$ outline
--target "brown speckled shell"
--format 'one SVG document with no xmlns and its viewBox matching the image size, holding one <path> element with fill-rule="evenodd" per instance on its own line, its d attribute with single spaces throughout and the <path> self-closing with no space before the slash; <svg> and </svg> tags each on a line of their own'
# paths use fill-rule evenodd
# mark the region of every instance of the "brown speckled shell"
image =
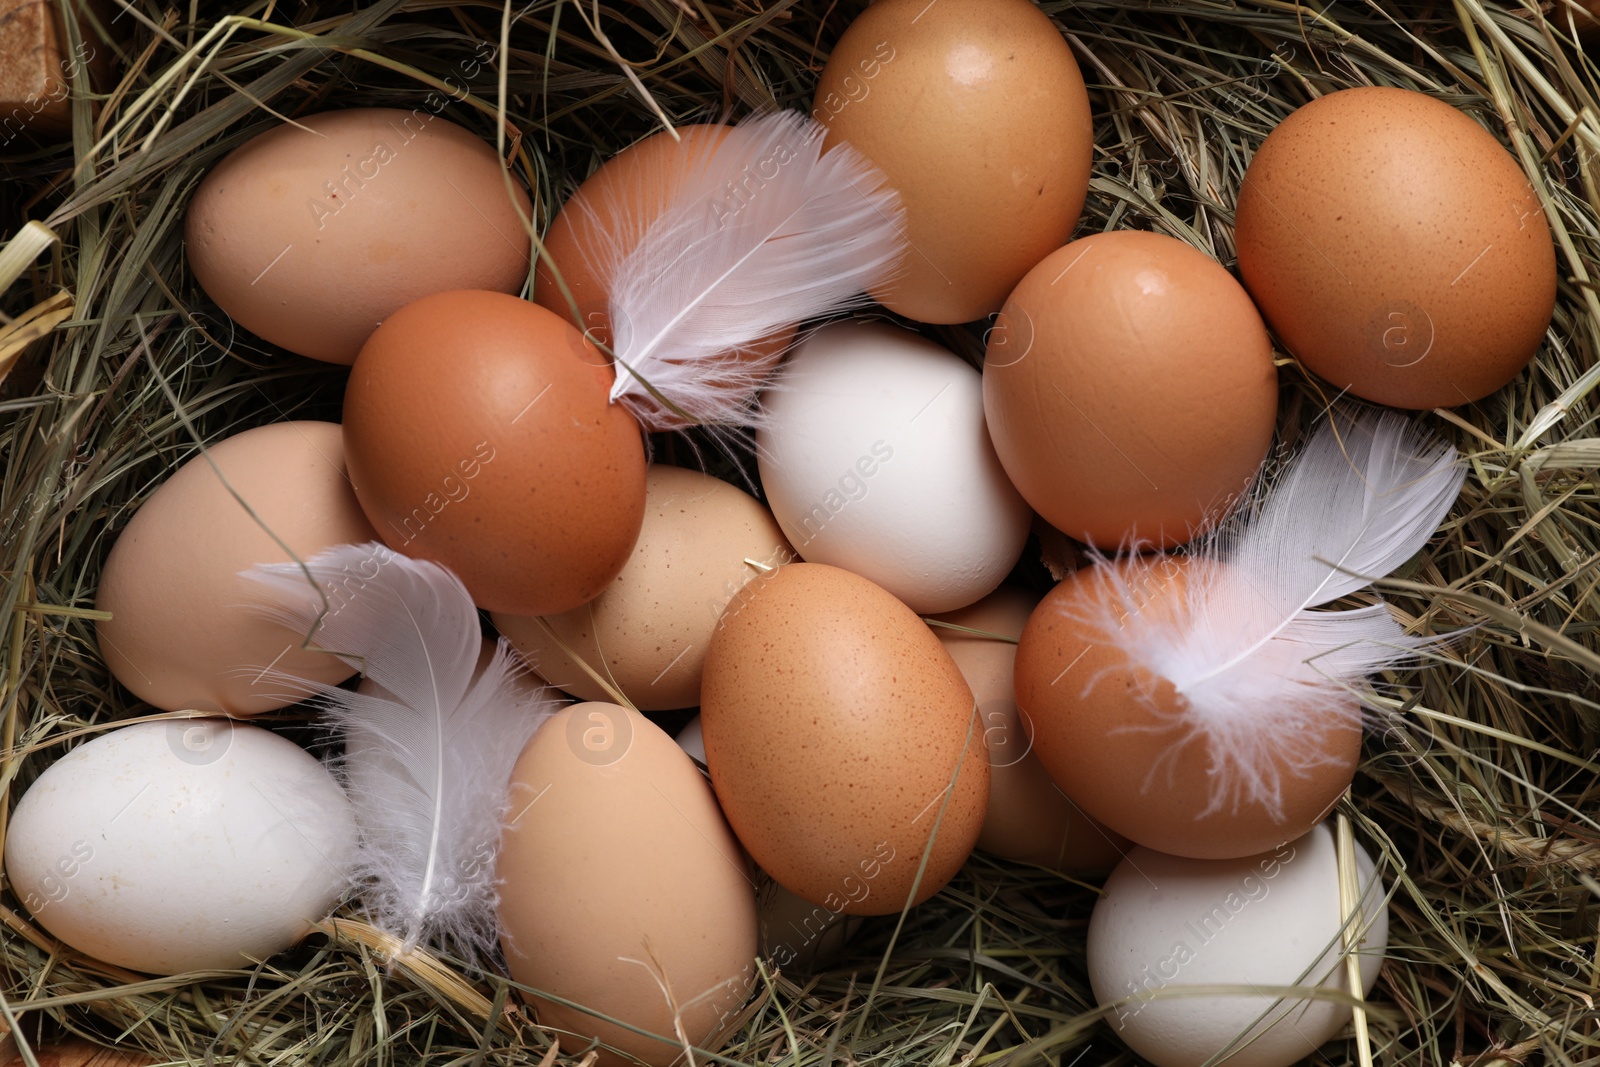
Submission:
<svg viewBox="0 0 1600 1067">
<path fill-rule="evenodd" d="M 647 473 L 647 509 L 639 539 L 623 571 L 591 602 L 568 612 L 539 619 L 496 614 L 493 622 L 549 683 L 587 701 L 609 699 L 604 689 L 568 653 L 568 649 L 617 687 L 636 707 L 645 711 L 685 708 L 699 705 L 701 676 L 708 645 L 722 611 L 739 588 L 762 573 L 746 560 L 773 567 L 797 557 L 766 507 L 736 486 L 699 472 L 656 463 Z"/>
<path fill-rule="evenodd" d="M 569 610 L 597 596 L 624 566 L 643 523 L 646 461 L 638 423 L 623 407 L 608 403 L 611 364 L 570 325 L 544 308 L 505 294 L 463 290 L 422 298 L 393 314 L 366 344 L 352 369 L 344 406 L 344 436 L 349 474 L 363 508 L 385 543 L 409 556 L 437 561 L 456 573 L 481 608 L 534 616 Z"/>
<path fill-rule="evenodd" d="M 1065 534 L 1112 550 L 1131 540 L 1159 547 L 1183 543 L 1216 518 L 1251 481 L 1271 442 L 1277 415 L 1277 375 L 1265 326 L 1241 285 L 1213 258 L 1174 238 L 1144 231 L 1113 231 L 1073 241 L 1033 268 L 1011 295 L 990 334 L 984 372 L 985 415 L 996 450 L 1012 482 L 1041 517 Z"/>
<path fill-rule="evenodd" d="M 1550 321 L 1556 292 L 1556 267 L 1551 235 L 1541 204 L 1515 159 L 1479 124 L 1446 103 L 1409 90 L 1370 86 L 1331 93 L 1289 115 L 1263 143 L 1245 176 L 1237 207 L 1236 238 L 1241 276 L 1266 318 L 1289 352 L 1332 385 L 1369 400 L 1402 408 L 1451 407 L 1482 398 L 1508 383 L 1532 358 Z"/>
<path fill-rule="evenodd" d="M 792 892 L 832 911 L 853 914 L 889 914 L 930 897 L 948 882 L 969 855 L 983 823 L 988 792 L 988 767 L 970 691 L 952 659 L 920 619 L 890 594 L 864 578 L 828 565 L 795 563 L 751 584 L 728 606 L 708 653 L 703 680 L 701 720 L 711 778 L 729 822 L 759 865 Z M 915 879 L 934 824 L 939 826 L 920 885 Z"/>
<path fill-rule="evenodd" d="M 1069 238 L 1088 192 L 1093 136 L 1087 91 L 1072 52 L 1054 23 L 1028 0 L 878 0 L 852 23 L 833 50 L 813 99 L 813 116 L 830 128 L 828 144 L 846 141 L 876 163 L 903 198 L 910 246 L 902 276 L 871 295 L 892 310 L 928 323 L 961 323 L 997 312 L 1011 289 L 1034 264 Z"/>
<path fill-rule="evenodd" d="M 1266 851 L 1307 832 L 1325 817 L 1352 780 L 1361 752 L 1360 720 L 1328 722 L 1321 741 L 1330 761 L 1302 778 L 1282 766 L 1282 820 L 1258 805 L 1247 804 L 1202 815 L 1211 797 L 1209 766 L 1203 745 L 1185 743 L 1185 729 L 1171 717 L 1181 709 L 1171 684 L 1138 674 L 1120 651 L 1094 641 L 1094 631 L 1073 616 L 1093 615 L 1072 604 L 1102 595 L 1105 587 L 1081 570 L 1061 581 L 1036 608 L 1023 632 L 1015 664 L 1016 701 L 1035 726 L 1035 751 L 1050 774 L 1087 813 L 1136 843 L 1173 855 L 1202 859 L 1234 858 Z M 1135 610 L 1163 613 L 1182 594 L 1185 584 L 1184 557 L 1174 557 L 1140 581 Z"/>
</svg>

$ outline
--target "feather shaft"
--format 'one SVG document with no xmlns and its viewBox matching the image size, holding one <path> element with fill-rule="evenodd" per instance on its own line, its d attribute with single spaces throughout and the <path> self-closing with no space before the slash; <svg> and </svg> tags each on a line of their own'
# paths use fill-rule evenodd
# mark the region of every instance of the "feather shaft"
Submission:
<svg viewBox="0 0 1600 1067">
<path fill-rule="evenodd" d="M 310 636 L 364 672 L 358 691 L 293 679 L 302 691 L 313 693 L 345 745 L 335 769 L 355 808 L 361 838 L 355 868 L 364 903 L 376 926 L 411 950 L 426 943 L 453 952 L 474 966 L 489 958 L 495 947 L 497 894 L 494 867 L 512 765 L 529 737 L 558 705 L 523 681 L 516 656 L 502 640 L 480 669 L 481 640 L 476 609 L 460 580 L 438 564 L 404 557 L 377 543 L 333 547 L 304 564 L 263 565 L 245 573 L 268 594 L 267 616 Z M 321 589 L 321 597 L 308 596 L 306 571 Z"/>
<path fill-rule="evenodd" d="M 683 145 L 680 172 L 672 175 L 675 192 L 637 233 L 585 253 L 610 292 L 608 309 L 617 368 L 610 399 L 626 404 L 648 430 L 673 429 L 688 421 L 714 425 L 751 425 L 758 416 L 753 399 L 781 355 L 770 339 L 804 321 L 865 304 L 864 293 L 891 280 L 907 250 L 900 198 L 873 165 L 847 144 L 823 152 L 824 127 L 798 112 L 774 112 L 735 126 L 708 148 Z M 580 205 L 603 218 L 623 214 L 618 205 Z"/>
</svg>

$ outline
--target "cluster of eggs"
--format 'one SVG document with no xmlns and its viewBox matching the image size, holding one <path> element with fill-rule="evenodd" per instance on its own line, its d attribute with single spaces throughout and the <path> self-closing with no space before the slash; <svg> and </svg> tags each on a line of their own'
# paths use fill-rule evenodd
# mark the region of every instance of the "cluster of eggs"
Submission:
<svg viewBox="0 0 1600 1067">
<path fill-rule="evenodd" d="M 761 400 L 756 456 L 762 497 L 696 471 L 649 463 L 639 423 L 610 399 L 606 282 L 586 248 L 636 239 L 671 193 L 675 162 L 715 125 L 647 139 L 600 168 L 555 220 L 535 261 L 528 198 L 492 148 L 429 109 L 336 111 L 297 119 L 237 147 L 194 192 L 186 245 L 198 283 L 237 324 L 289 352 L 351 365 L 342 424 L 290 421 L 241 432 L 189 460 L 139 506 L 110 552 L 99 591 L 101 652 L 117 680 L 154 708 L 222 716 L 117 729 L 59 760 L 21 800 L 7 840 L 6 870 L 35 918 L 76 948 L 142 971 L 234 966 L 292 943 L 346 891 L 349 806 L 317 761 L 265 730 L 235 721 L 300 700 L 288 676 L 337 685 L 352 668 L 257 611 L 242 571 L 372 539 L 448 566 L 545 681 L 579 699 L 542 726 L 517 761 L 500 863 L 502 945 L 545 1024 L 662 1064 L 736 1023 L 760 952 L 781 966 L 812 957 L 845 916 L 900 913 L 946 886 L 974 848 L 1086 877 L 1113 868 L 1089 931 L 1091 979 L 1130 1046 L 1162 1067 L 1208 1060 L 1279 1066 L 1308 1053 L 1351 1016 L 1338 997 L 1157 996 L 1182 984 L 1344 987 L 1337 866 L 1324 818 L 1355 772 L 1357 728 L 1285 815 L 1203 810 L 1205 769 L 1171 776 L 1150 736 L 1128 728 L 1128 699 L 1084 700 L 1054 681 L 1081 659 L 1107 658 L 1052 605 L 1087 588 L 1069 577 L 1048 599 L 1005 585 L 1037 517 L 1102 551 L 1179 546 L 1213 525 L 1254 479 L 1274 436 L 1279 385 L 1268 330 L 1334 390 L 1410 409 L 1465 403 L 1503 386 L 1531 359 L 1554 305 L 1554 258 L 1544 212 L 1517 165 L 1484 129 L 1443 102 L 1395 89 L 1346 90 L 1307 104 L 1266 140 L 1248 171 L 1237 210 L 1240 282 L 1214 258 L 1169 236 L 1126 230 L 1070 239 L 1089 189 L 1093 134 L 1088 94 L 1069 44 L 1029 0 L 878 0 L 848 28 L 821 76 L 813 117 L 879 167 L 906 207 L 906 267 L 873 298 L 905 318 L 938 325 L 992 318 L 982 373 L 936 343 L 886 322 L 838 321 L 804 335 Z M 1373 865 L 1362 855 L 1364 985 L 1374 982 L 1385 928 Z M 642 712 L 700 708 L 680 746 Z M 136 940 L 132 914 L 173 916 L 160 937 Z M 778 886 L 758 903 L 752 861 Z M 231 831 L 240 809 L 260 828 Z"/>
</svg>

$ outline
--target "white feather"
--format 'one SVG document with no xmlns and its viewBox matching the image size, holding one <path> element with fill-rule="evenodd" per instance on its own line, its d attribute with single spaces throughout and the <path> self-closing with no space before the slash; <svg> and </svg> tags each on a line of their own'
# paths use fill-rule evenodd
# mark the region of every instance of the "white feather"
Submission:
<svg viewBox="0 0 1600 1067">
<path fill-rule="evenodd" d="M 1180 700 L 1161 727 L 1179 726 L 1183 741 L 1169 756 L 1177 760 L 1192 745 L 1202 746 L 1212 782 L 1209 812 L 1258 803 L 1276 816 L 1281 813 L 1282 767 L 1303 776 L 1325 760 L 1324 732 L 1360 722 L 1370 675 L 1409 660 L 1432 639 L 1408 635 L 1383 602 L 1342 612 L 1311 610 L 1364 587 L 1400 566 L 1425 544 L 1457 498 L 1464 476 L 1452 447 L 1411 430 L 1402 416 L 1362 414 L 1342 430 L 1329 420 L 1271 486 L 1258 487 L 1254 500 L 1193 550 L 1180 601 L 1158 611 L 1142 610 L 1165 557 L 1155 557 L 1120 568 L 1099 562 L 1096 627 L 1137 666 L 1172 685 Z"/>
<path fill-rule="evenodd" d="M 707 151 L 684 146 L 683 170 L 674 195 L 649 226 L 584 252 L 610 294 L 608 309 L 617 374 L 610 399 L 625 403 L 648 430 L 674 429 L 687 424 L 747 425 L 756 417 L 753 399 L 782 353 L 758 350 L 758 342 L 803 321 L 866 303 L 862 293 L 891 279 L 906 253 L 903 213 L 898 194 L 859 152 L 842 143 L 823 154 L 824 127 L 798 112 L 775 112 L 739 124 Z M 628 216 L 623 206 L 574 203 L 604 219 Z"/>
<path fill-rule="evenodd" d="M 464 586 L 444 566 L 399 555 L 379 543 L 335 547 L 305 563 L 327 599 L 307 597 L 307 573 L 295 564 L 263 565 L 245 573 L 271 594 L 270 615 L 361 669 L 367 693 L 307 682 L 300 685 L 317 694 L 346 745 L 337 769 L 355 808 L 361 839 L 355 874 L 374 924 L 402 941 L 405 951 L 428 943 L 457 953 L 470 963 L 487 959 L 495 944 L 497 891 L 494 869 L 512 767 L 528 738 L 558 705 L 519 682 L 519 660 L 503 639 L 480 677 L 473 678 L 482 642 L 477 612 Z"/>
</svg>

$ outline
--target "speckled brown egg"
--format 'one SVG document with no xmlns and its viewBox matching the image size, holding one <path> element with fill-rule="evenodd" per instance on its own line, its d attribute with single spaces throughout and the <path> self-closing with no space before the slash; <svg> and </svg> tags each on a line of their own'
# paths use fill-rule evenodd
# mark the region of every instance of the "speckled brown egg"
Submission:
<svg viewBox="0 0 1600 1067">
<path fill-rule="evenodd" d="M 95 606 L 113 617 L 95 623 L 98 642 L 109 671 L 136 696 L 159 708 L 250 715 L 280 708 L 301 700 L 305 693 L 263 673 L 266 668 L 311 681 L 337 685 L 354 671 L 339 657 L 301 647 L 305 637 L 264 617 L 262 591 L 240 573 L 257 565 L 305 559 L 336 545 L 371 541 L 375 535 L 348 483 L 341 428 L 332 422 L 296 421 L 254 428 L 226 438 L 183 464 L 139 507 L 112 547 L 99 582 Z"/>
<path fill-rule="evenodd" d="M 1036 593 L 1004 585 L 974 605 L 935 617 L 950 626 L 934 626 L 934 632 L 959 667 L 975 697 L 991 772 L 987 815 L 976 848 L 994 855 L 1078 875 L 1105 874 L 1119 862 L 1132 843 L 1087 816 L 1052 779 L 1033 750 L 1033 726 L 1018 713 L 1014 689 L 1015 645 L 1040 598 Z"/>
<path fill-rule="evenodd" d="M 411 110 L 360 108 L 302 116 L 254 137 L 222 159 L 196 188 L 185 219 L 185 252 L 199 284 L 229 317 L 266 341 L 313 358 L 349 365 L 379 322 L 404 305 L 427 294 L 452 289 L 487 289 L 514 294 L 522 288 L 530 266 L 530 240 L 522 220 L 531 212 L 528 195 L 513 177 L 509 180 L 493 147 L 471 132 L 439 116 L 433 108 Z"/>
<path fill-rule="evenodd" d="M 720 124 L 698 124 L 676 128 L 677 138 L 663 130 L 622 150 L 595 171 L 562 206 L 542 242 L 551 263 L 540 257 L 535 264 L 533 299 L 570 320 L 603 345 L 611 344 L 610 298 L 612 278 L 619 262 L 635 248 L 678 193 L 687 178 L 708 163 L 711 152 L 727 138 L 745 136 L 738 127 Z M 772 363 L 794 340 L 795 330 L 788 327 L 753 345 L 743 355 L 755 362 Z M 646 398 L 654 425 L 666 428 L 683 425 L 682 418 Z M 576 315 L 559 285 L 564 281 L 576 306 Z"/>
<path fill-rule="evenodd" d="M 1213 808 L 1213 778 L 1219 773 L 1193 723 L 1185 717 L 1186 704 L 1169 681 L 1131 664 L 1090 620 L 1104 615 L 1103 598 L 1118 586 L 1098 580 L 1093 567 L 1070 574 L 1044 598 L 1024 628 L 1014 664 L 1017 707 L 1034 723 L 1034 748 L 1049 774 L 1086 813 L 1137 843 L 1167 854 L 1203 859 L 1235 858 L 1265 851 L 1304 834 L 1327 815 L 1352 780 L 1361 753 L 1360 717 L 1332 717 L 1303 734 L 1304 750 L 1321 749 L 1321 762 L 1303 774 L 1281 754 L 1272 770 L 1281 786 L 1277 813 L 1249 800 Z M 1139 568 L 1114 612 L 1124 619 L 1132 612 L 1150 613 L 1158 620 L 1176 613 L 1189 577 L 1186 557 L 1170 557 Z"/>
<path fill-rule="evenodd" d="M 1552 316 L 1557 278 L 1552 236 L 1539 200 L 1516 160 L 1479 123 L 1443 101 L 1396 87 L 1363 87 L 1331 93 L 1295 111 L 1266 138 L 1249 166 L 1238 198 L 1236 234 L 1240 273 L 1251 294 L 1288 351 L 1335 388 L 1385 405 L 1416 409 L 1455 406 L 1482 398 L 1508 383 L 1534 356 Z"/>
<path fill-rule="evenodd" d="M 1007 301 L 988 340 L 983 379 L 986 422 L 1000 461 L 1021 495 L 1050 525 L 1072 537 L 1115 551 L 1133 540 L 1160 547 L 1182 543 L 1213 522 L 1251 481 L 1273 438 L 1277 409 L 1277 377 L 1266 327 L 1243 288 L 1214 258 L 1174 238 L 1146 231 L 1114 231 L 1079 239 L 1053 253 L 1028 273 Z"/>
<path fill-rule="evenodd" d="M 594 1039 L 656 1067 L 683 1062 L 682 1039 L 707 1048 L 745 1000 L 756 976 L 757 916 L 754 876 L 702 773 L 666 733 L 639 714 L 612 704 L 584 703 L 563 710 L 543 724 L 517 760 L 510 783 L 509 816 L 497 862 L 501 940 L 513 980 L 579 1007 L 532 995 L 540 1025 L 562 1032 L 562 1049 L 577 1052 Z M 635 1061 L 605 1050 L 597 1061 L 603 1067 L 618 1067 Z"/>
<path fill-rule="evenodd" d="M 790 891 L 832 912 L 887 915 L 929 898 L 949 881 L 968 856 L 981 830 L 988 792 L 988 765 L 970 691 L 952 659 L 921 619 L 879 586 L 850 572 L 823 564 L 794 563 L 746 586 L 726 609 L 707 656 L 702 689 L 701 724 L 710 777 L 731 826 L 759 865 Z M 917 878 L 925 849 L 928 866 Z"/>
<path fill-rule="evenodd" d="M 609 680 L 640 710 L 669 710 L 698 705 L 702 670 L 710 638 L 728 601 L 749 581 L 796 556 L 769 511 L 757 500 L 733 485 L 697 471 L 656 464 L 647 473 L 647 503 L 643 526 L 627 565 L 596 599 L 581 607 L 542 619 L 496 614 L 494 624 L 552 684 L 583 699 L 602 700 L 609 696 L 594 675 Z"/>
<path fill-rule="evenodd" d="M 878 0 L 852 23 L 833 49 L 813 97 L 813 116 L 830 129 L 828 143 L 849 142 L 880 168 L 903 199 L 910 251 L 902 276 L 871 295 L 892 310 L 927 323 L 963 323 L 997 312 L 1009 292 L 1032 266 L 1068 239 L 1081 211 L 1089 183 L 1093 133 L 1086 87 L 1069 45 L 1049 18 L 1029 0 Z"/>
<path fill-rule="evenodd" d="M 568 323 L 536 304 L 500 293 L 463 290 L 424 297 L 390 316 L 364 347 L 351 372 L 344 405 L 344 434 L 351 481 L 363 508 L 384 541 L 400 553 L 441 563 L 457 574 L 481 608 L 515 614 L 536 615 L 567 611 L 595 597 L 621 572 L 644 520 L 646 460 L 639 425 L 626 410 L 607 401 L 613 374 L 610 362 Z"/>
</svg>

